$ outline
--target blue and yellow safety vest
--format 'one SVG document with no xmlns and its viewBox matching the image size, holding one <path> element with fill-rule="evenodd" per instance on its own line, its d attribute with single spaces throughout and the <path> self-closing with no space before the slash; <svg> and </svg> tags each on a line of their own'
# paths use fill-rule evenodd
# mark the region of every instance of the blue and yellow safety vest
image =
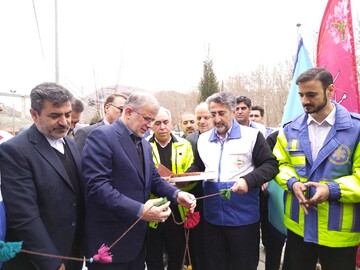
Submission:
<svg viewBox="0 0 360 270">
<path fill-rule="evenodd" d="M 331 247 L 347 247 L 359 245 L 360 239 L 360 120 L 360 116 L 349 112 L 339 104 L 333 103 L 336 107 L 336 120 L 315 160 L 312 160 L 312 155 L 309 138 L 307 122 L 307 114 L 303 114 L 285 126 L 279 133 L 273 153 L 277 157 L 280 171 L 275 180 L 285 190 L 284 199 L 284 222 L 288 229 L 304 238 L 304 241 Z M 309 181 L 327 184 L 330 192 L 329 200 L 317 205 L 317 210 L 308 209 L 309 214 L 305 215 L 296 197 L 292 192 L 292 186 L 295 181 L 305 182 Z"/>
</svg>

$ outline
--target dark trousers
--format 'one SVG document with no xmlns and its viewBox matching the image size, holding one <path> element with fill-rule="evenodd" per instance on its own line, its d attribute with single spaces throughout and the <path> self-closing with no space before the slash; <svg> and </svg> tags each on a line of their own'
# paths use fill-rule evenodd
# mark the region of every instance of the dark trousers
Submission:
<svg viewBox="0 0 360 270">
<path fill-rule="evenodd" d="M 172 215 L 163 223 L 158 223 L 157 229 L 149 228 L 147 243 L 147 251 L 146 262 L 148 270 L 164 270 L 163 259 L 163 255 L 165 249 L 168 256 L 168 270 L 181 270 L 184 256 L 185 248 L 185 230 L 183 225 L 178 225 L 174 223 Z M 172 207 L 172 211 L 174 214 L 177 222 L 182 221 L 178 210 L 176 205 L 175 208 Z"/>
<path fill-rule="evenodd" d="M 259 236 L 259 223 L 241 226 L 232 227 L 228 226 L 217 226 L 205 221 L 205 239 L 206 269 L 209 270 L 256 270 L 258 265 L 259 257 L 258 234 Z"/>
<path fill-rule="evenodd" d="M 286 236 L 285 236 L 278 231 L 272 226 L 270 222 L 268 224 L 268 239 L 266 249 L 266 255 L 265 270 L 280 270 L 281 258 L 284 244 L 286 240 Z M 284 259 L 284 263 L 281 269 L 284 270 L 290 270 L 287 265 L 287 260 L 286 255 L 285 253 Z"/>
<path fill-rule="evenodd" d="M 142 249 L 135 259 L 129 262 L 119 263 L 111 263 L 107 264 L 99 263 L 87 263 L 86 267 L 87 266 L 88 270 L 144 270 L 145 268 L 145 243 Z"/>
<path fill-rule="evenodd" d="M 335 248 L 318 245 L 317 244 L 304 242 L 304 239 L 296 234 L 288 230 L 288 237 L 287 242 L 288 252 L 287 256 L 289 261 L 289 266 L 291 270 L 312 270 L 316 269 L 316 264 L 319 258 L 322 270 L 354 270 L 356 260 L 357 246 L 351 247 L 339 248 Z"/>
<path fill-rule="evenodd" d="M 196 208 L 195 207 L 195 212 L 199 212 L 200 216 L 200 220 L 197 226 L 191 229 L 190 230 L 189 248 L 190 248 L 191 259 L 192 269 L 195 270 L 206 270 L 205 262 L 204 241 L 204 229 L 203 206 L 203 200 L 198 200 Z M 190 192 L 197 198 L 203 196 L 202 183 L 199 182 Z"/>
<path fill-rule="evenodd" d="M 266 250 L 268 244 L 269 232 L 269 227 L 268 229 L 269 224 L 268 217 L 268 199 L 269 195 L 260 189 L 259 197 L 260 199 L 260 215 L 261 233 L 261 237 L 262 243 Z"/>
</svg>

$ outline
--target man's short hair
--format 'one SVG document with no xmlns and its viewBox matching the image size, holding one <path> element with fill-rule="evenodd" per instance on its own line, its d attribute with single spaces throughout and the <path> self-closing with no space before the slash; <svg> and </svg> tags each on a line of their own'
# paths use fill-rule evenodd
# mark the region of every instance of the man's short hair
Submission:
<svg viewBox="0 0 360 270">
<path fill-rule="evenodd" d="M 130 95 L 126 100 L 124 105 L 124 109 L 128 107 L 132 107 L 134 111 L 135 110 L 138 110 L 144 106 L 146 105 L 150 105 L 154 110 L 157 114 L 159 110 L 160 106 L 157 100 L 153 94 L 146 92 L 139 91 L 135 91 L 130 94 Z"/>
<path fill-rule="evenodd" d="M 238 104 L 242 102 L 250 109 L 252 105 L 251 100 L 251 99 L 245 96 L 238 96 L 236 99 L 236 104 Z"/>
<path fill-rule="evenodd" d="M 316 68 L 311 68 L 307 70 L 300 74 L 296 81 L 296 84 L 310 81 L 315 80 L 319 80 L 322 84 L 323 90 L 325 91 L 329 85 L 333 84 L 333 78 L 331 73 L 325 68 L 315 67 Z"/>
<path fill-rule="evenodd" d="M 181 122 L 183 122 L 183 118 L 188 115 L 190 115 L 194 116 L 194 120 L 195 118 L 195 117 L 194 113 L 186 111 L 187 112 L 182 113 L 181 116 Z"/>
<path fill-rule="evenodd" d="M 45 82 L 36 86 L 32 89 L 30 94 L 31 104 L 31 108 L 33 109 L 40 115 L 41 111 L 44 107 L 44 104 L 46 100 L 51 102 L 53 106 L 58 107 L 62 105 L 67 102 L 71 102 L 73 100 L 73 96 L 69 90 L 60 85 L 56 83 L 49 82 Z"/>
<path fill-rule="evenodd" d="M 82 101 L 78 99 L 74 99 L 71 103 L 71 107 L 73 112 L 80 113 L 82 113 L 84 110 L 84 105 Z"/>
<path fill-rule="evenodd" d="M 206 102 L 209 106 L 211 102 L 213 102 L 219 104 L 226 104 L 229 110 L 233 111 L 236 107 L 236 99 L 232 92 L 221 92 L 219 93 L 215 93 L 206 99 Z"/>
<path fill-rule="evenodd" d="M 128 97 L 126 94 L 120 93 L 113 93 L 115 94 L 110 94 L 106 99 L 104 105 L 104 110 L 106 106 L 107 105 L 111 103 L 113 103 L 113 101 L 114 101 L 116 97 L 121 97 L 125 99 L 126 101 Z"/>
<path fill-rule="evenodd" d="M 261 106 L 257 105 L 255 105 L 251 107 L 251 110 L 258 110 L 260 113 L 261 117 L 264 117 L 264 110 Z"/>
</svg>

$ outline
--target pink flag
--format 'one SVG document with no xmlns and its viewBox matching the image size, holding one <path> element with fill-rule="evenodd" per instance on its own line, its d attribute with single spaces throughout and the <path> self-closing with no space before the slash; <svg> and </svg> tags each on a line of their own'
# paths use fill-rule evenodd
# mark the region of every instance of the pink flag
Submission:
<svg viewBox="0 0 360 270">
<path fill-rule="evenodd" d="M 334 100 L 340 103 L 350 111 L 353 112 L 359 112 L 359 103 L 358 82 L 356 68 L 356 63 L 351 8 L 350 0 L 328 0 L 320 28 L 317 47 L 317 66 L 327 68 L 332 74 L 334 78 L 335 91 Z"/>
</svg>

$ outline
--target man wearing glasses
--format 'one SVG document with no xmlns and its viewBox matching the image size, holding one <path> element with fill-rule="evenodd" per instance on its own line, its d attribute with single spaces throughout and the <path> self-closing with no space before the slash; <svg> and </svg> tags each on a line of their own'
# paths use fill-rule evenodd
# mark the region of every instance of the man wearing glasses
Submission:
<svg viewBox="0 0 360 270">
<path fill-rule="evenodd" d="M 159 110 L 159 103 L 152 94 L 143 92 L 133 92 L 126 100 L 121 118 L 116 120 L 112 125 L 104 125 L 96 129 L 89 134 L 83 150 L 82 165 L 86 186 L 86 208 L 87 214 L 85 223 L 86 255 L 93 256 L 103 244 L 110 246 L 122 235 L 126 234 L 123 240 L 116 242 L 110 250 L 113 255 L 111 264 L 92 263 L 87 265 L 89 270 L 118 270 L 145 269 L 145 241 L 147 233 L 148 222 L 165 222 L 171 213 L 170 202 L 177 203 L 193 211 L 196 205 L 195 197 L 191 194 L 180 190 L 166 182 L 158 173 L 153 161 L 151 145 L 144 139 L 144 135 L 151 126 Z M 159 197 L 166 197 L 169 201 L 159 206 L 153 205 L 163 200 Z M 150 193 L 154 194 L 159 199 L 150 199 Z M 138 219 L 142 219 L 130 230 L 129 229 Z"/>
<path fill-rule="evenodd" d="M 74 138 L 80 153 L 82 153 L 83 148 L 85 144 L 86 139 L 90 132 L 100 126 L 105 125 L 109 125 L 111 124 L 122 115 L 123 106 L 127 98 L 127 96 L 123 94 L 111 94 L 106 100 L 104 106 L 104 112 L 105 116 L 103 120 L 95 124 L 88 126 L 82 128 L 76 131 Z"/>
</svg>

